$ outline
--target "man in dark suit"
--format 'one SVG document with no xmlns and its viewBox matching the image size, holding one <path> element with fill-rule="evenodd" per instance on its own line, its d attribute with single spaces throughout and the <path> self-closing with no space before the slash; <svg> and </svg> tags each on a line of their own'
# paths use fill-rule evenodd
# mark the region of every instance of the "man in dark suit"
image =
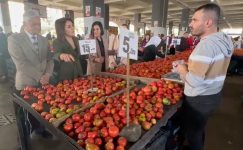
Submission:
<svg viewBox="0 0 243 150">
<path fill-rule="evenodd" d="M 8 48 L 7 45 L 8 45 L 7 41 L 7 37 L 3 32 L 3 30 L 1 26 L 0 27 L 0 67 L 2 72 L 2 76 L 0 77 L 1 79 L 0 78 L 0 83 L 7 82 L 8 80 L 8 74 L 6 62 L 6 59 L 9 58 Z"/>
<path fill-rule="evenodd" d="M 187 41 L 189 33 L 187 32 L 185 32 L 181 38 L 181 40 L 180 45 L 178 45 L 176 50 L 180 52 L 182 52 L 186 50 L 187 46 Z"/>
</svg>

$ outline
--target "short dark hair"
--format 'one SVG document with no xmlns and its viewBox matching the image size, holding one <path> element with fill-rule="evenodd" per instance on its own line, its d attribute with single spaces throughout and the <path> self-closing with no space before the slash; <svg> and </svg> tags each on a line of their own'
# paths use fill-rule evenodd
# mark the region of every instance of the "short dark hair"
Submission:
<svg viewBox="0 0 243 150">
<path fill-rule="evenodd" d="M 161 38 L 164 37 L 164 34 L 161 34 Z"/>
<path fill-rule="evenodd" d="M 216 15 L 214 16 L 216 17 L 212 18 L 214 24 L 217 25 L 218 25 L 219 21 L 220 13 L 220 8 L 217 4 L 211 3 L 210 4 L 206 4 L 202 6 L 201 6 L 194 11 L 196 12 L 202 10 L 203 10 L 204 13 L 210 13 L 212 12 Z M 206 15 L 209 17 L 213 17 L 212 15 Z"/>
<path fill-rule="evenodd" d="M 128 29 L 128 25 L 126 24 L 122 24 L 122 26 L 126 26 Z"/>
<path fill-rule="evenodd" d="M 94 31 L 94 26 L 97 25 L 99 26 L 101 33 L 100 33 L 102 37 L 104 35 L 104 31 L 102 23 L 99 21 L 95 21 L 92 25 L 91 30 L 91 34 L 94 39 L 94 33 L 93 29 Z"/>
<path fill-rule="evenodd" d="M 64 41 L 65 37 L 65 25 L 67 21 L 71 21 L 73 24 L 73 20 L 70 18 L 59 18 L 61 19 L 57 19 L 55 22 L 55 27 L 58 40 L 59 39 L 63 41 Z"/>
<path fill-rule="evenodd" d="M 3 29 L 0 25 L 0 32 L 3 32 Z"/>
</svg>

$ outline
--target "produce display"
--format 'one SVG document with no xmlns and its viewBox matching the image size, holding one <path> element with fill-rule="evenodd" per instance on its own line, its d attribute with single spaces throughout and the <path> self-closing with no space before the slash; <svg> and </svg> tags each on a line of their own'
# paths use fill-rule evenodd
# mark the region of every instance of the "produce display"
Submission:
<svg viewBox="0 0 243 150">
<path fill-rule="evenodd" d="M 123 150 L 126 148 L 127 142 L 126 138 L 122 137 L 119 137 L 119 133 L 127 123 L 126 114 L 127 100 L 127 96 L 125 92 L 123 95 L 118 95 L 111 98 L 107 98 L 105 103 L 100 103 L 96 104 L 91 108 L 73 115 L 69 118 L 65 120 L 62 128 L 65 133 L 71 138 L 77 141 L 79 145 L 87 150 L 95 149 L 97 150 L 101 149 L 110 150 Z M 173 105 L 177 103 L 182 97 L 183 89 L 179 87 L 179 85 L 170 81 L 166 81 L 162 79 L 158 82 L 154 81 L 145 87 L 141 89 L 136 88 L 130 92 L 129 109 L 130 109 L 129 113 L 130 123 L 141 124 L 143 131 L 150 130 L 152 126 L 156 124 L 158 120 L 163 117 L 164 109 L 163 111 L 164 105 Z"/>
<path fill-rule="evenodd" d="M 243 56 L 243 49 L 235 49 L 233 53 L 233 56 Z"/>
<path fill-rule="evenodd" d="M 112 78 L 105 76 L 106 77 L 100 76 L 93 76 L 93 87 L 98 89 L 96 92 L 88 92 L 87 90 L 91 88 L 91 77 L 85 78 L 77 78 L 73 81 L 69 80 L 64 80 L 63 83 L 59 83 L 57 86 L 49 85 L 43 85 L 42 88 L 27 87 L 20 93 L 25 100 L 29 100 L 32 95 L 36 100 L 37 101 L 30 106 L 33 108 L 49 121 L 52 122 L 56 120 L 56 118 L 60 118 L 78 109 L 83 106 L 85 106 L 89 104 L 94 103 L 101 98 L 107 96 L 111 95 L 111 94 L 120 90 L 125 89 L 126 85 L 126 82 L 119 78 Z M 50 112 L 43 112 L 43 103 L 50 105 Z"/>
<path fill-rule="evenodd" d="M 173 61 L 179 60 L 183 60 L 186 62 L 187 62 L 189 57 L 192 52 L 192 50 L 188 50 L 174 55 L 170 55 L 170 59 L 167 58 L 166 60 L 164 59 L 157 59 L 153 61 L 148 62 L 144 62 L 135 64 L 132 64 L 130 67 L 130 75 L 135 76 L 143 77 L 160 79 L 162 76 L 163 75 L 168 73 L 171 72 L 172 66 Z M 121 74 L 126 75 L 126 66 L 118 68 L 117 68 L 114 70 L 110 71 L 110 73 Z"/>
</svg>

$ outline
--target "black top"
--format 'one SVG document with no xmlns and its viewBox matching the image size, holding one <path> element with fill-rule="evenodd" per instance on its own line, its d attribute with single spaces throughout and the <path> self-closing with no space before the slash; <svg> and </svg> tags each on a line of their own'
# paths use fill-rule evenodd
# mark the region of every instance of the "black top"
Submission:
<svg viewBox="0 0 243 150">
<path fill-rule="evenodd" d="M 177 46 L 177 51 L 178 51 L 182 52 L 186 50 L 187 46 L 187 38 L 181 37 L 181 40 L 180 45 Z"/>
<path fill-rule="evenodd" d="M 165 48 L 164 47 L 165 41 L 163 40 L 161 40 L 160 44 L 156 47 L 158 48 L 156 49 L 161 50 L 161 47 Z"/>
<path fill-rule="evenodd" d="M 101 57 L 102 55 L 104 58 L 104 62 L 102 64 L 102 68 L 101 72 L 105 72 L 106 71 L 105 66 L 105 60 L 106 62 L 105 58 L 105 53 L 104 46 L 102 38 L 101 37 L 101 41 L 100 41 L 97 39 L 100 49 L 101 53 Z"/>
<path fill-rule="evenodd" d="M 6 59 L 11 57 L 10 56 L 8 50 L 8 44 L 7 37 L 4 33 L 0 33 L 0 53 L 2 54 L 2 58 Z"/>
<path fill-rule="evenodd" d="M 156 56 L 156 55 L 162 58 L 163 58 L 166 56 L 162 54 L 163 53 L 158 52 L 157 47 L 156 49 L 155 45 L 150 45 L 146 47 L 145 48 L 143 58 L 143 62 L 146 62 L 155 60 Z"/>
</svg>

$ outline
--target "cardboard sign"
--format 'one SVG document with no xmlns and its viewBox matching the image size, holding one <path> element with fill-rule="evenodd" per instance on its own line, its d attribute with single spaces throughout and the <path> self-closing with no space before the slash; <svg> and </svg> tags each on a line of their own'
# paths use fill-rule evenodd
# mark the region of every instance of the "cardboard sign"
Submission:
<svg viewBox="0 0 243 150">
<path fill-rule="evenodd" d="M 79 40 L 80 51 L 81 55 L 86 55 L 94 53 L 96 53 L 96 41 L 94 40 Z"/>
<path fill-rule="evenodd" d="M 172 44 L 175 45 L 180 45 L 181 39 L 172 39 Z"/>
<path fill-rule="evenodd" d="M 119 49 L 118 56 L 127 58 L 127 53 L 129 53 L 129 58 L 135 60 L 139 59 L 138 58 L 138 36 L 128 30 L 125 29 L 121 27 L 120 30 Z"/>
</svg>

